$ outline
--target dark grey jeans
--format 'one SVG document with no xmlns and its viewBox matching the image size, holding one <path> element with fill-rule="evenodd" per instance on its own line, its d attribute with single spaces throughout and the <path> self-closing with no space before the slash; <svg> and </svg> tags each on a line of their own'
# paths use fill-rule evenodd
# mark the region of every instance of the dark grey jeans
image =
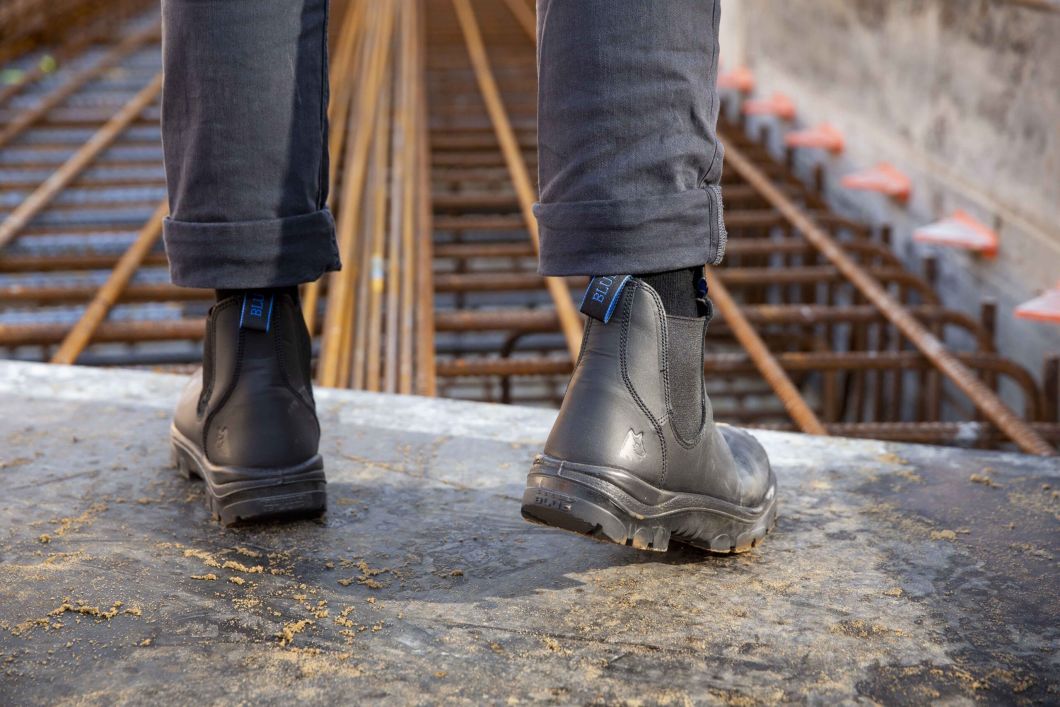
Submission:
<svg viewBox="0 0 1060 707">
<path fill-rule="evenodd" d="M 326 56 L 327 0 L 162 0 L 164 73 L 162 131 L 171 216 L 164 222 L 164 238 L 174 284 L 206 288 L 246 288 L 285 286 L 315 280 L 326 271 L 340 268 L 333 220 L 325 205 L 328 186 L 327 131 L 327 63 Z"/>
<path fill-rule="evenodd" d="M 720 186 L 723 153 L 715 134 L 718 111 L 717 87 L 719 0 L 538 0 L 539 140 L 540 203 L 535 206 L 541 234 L 540 272 L 547 275 L 649 273 L 720 262 L 725 245 Z"/>
<path fill-rule="evenodd" d="M 538 0 L 540 201 L 535 210 L 541 229 L 540 271 L 551 275 L 655 272 L 715 262 L 721 259 L 725 239 L 719 189 L 723 151 L 715 138 L 719 0 Z M 165 78 L 162 129 L 171 214 L 163 229 L 174 283 L 207 288 L 275 287 L 310 281 L 339 266 L 333 220 L 325 205 L 327 193 L 327 0 L 163 0 Z"/>
</svg>

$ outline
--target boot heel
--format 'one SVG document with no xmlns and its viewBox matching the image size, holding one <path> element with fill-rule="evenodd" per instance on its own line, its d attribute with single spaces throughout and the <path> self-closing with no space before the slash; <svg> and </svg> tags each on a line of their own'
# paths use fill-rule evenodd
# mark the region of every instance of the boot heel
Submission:
<svg viewBox="0 0 1060 707">
<path fill-rule="evenodd" d="M 185 479 L 190 480 L 201 478 L 194 470 L 194 468 L 185 455 L 176 445 L 171 445 L 171 453 L 170 466 L 175 469 L 180 476 Z"/>
<path fill-rule="evenodd" d="M 286 518 L 290 519 L 316 517 L 326 512 L 326 493 L 322 487 L 318 490 L 304 490 L 288 493 L 276 492 L 247 497 L 234 501 L 230 501 L 210 495 L 210 507 L 213 514 L 224 526 L 228 526 L 267 519 Z"/>
<path fill-rule="evenodd" d="M 210 513 L 226 527 L 240 523 L 283 519 L 288 520 L 320 516 L 326 512 L 326 483 L 322 459 L 319 454 L 298 465 L 283 468 L 259 469 L 214 465 L 204 458 L 186 437 L 173 426 L 171 432 L 173 463 L 181 476 L 190 480 L 201 479 L 205 482 L 205 494 Z"/>
<path fill-rule="evenodd" d="M 602 494 L 572 481 L 552 476 L 535 476 L 525 491 L 521 507 L 522 516 L 528 521 L 578 533 L 618 544 L 631 546 L 637 549 L 663 552 L 668 549 L 671 532 L 669 528 L 650 519 L 638 520 Z"/>
</svg>

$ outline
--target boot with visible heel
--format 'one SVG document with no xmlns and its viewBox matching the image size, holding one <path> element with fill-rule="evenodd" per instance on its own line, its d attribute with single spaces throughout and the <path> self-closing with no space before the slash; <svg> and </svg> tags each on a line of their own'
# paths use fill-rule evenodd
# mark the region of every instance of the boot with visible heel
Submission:
<svg viewBox="0 0 1060 707">
<path fill-rule="evenodd" d="M 775 526 L 777 503 L 775 478 L 764 449 L 747 431 L 716 423 L 703 385 L 703 342 L 711 304 L 703 297 L 700 318 L 668 316 L 657 293 L 643 281 L 628 276 L 594 277 L 581 310 L 590 316 L 576 368 L 543 453 L 532 463 L 522 504 L 522 514 L 527 520 L 644 550 L 665 551 L 676 542 L 719 553 L 745 552 L 756 546 Z"/>
<path fill-rule="evenodd" d="M 207 501 L 214 517 L 227 526 L 235 523 L 319 516 L 326 510 L 326 481 L 318 449 L 320 432 L 311 388 L 309 336 L 295 298 L 286 293 L 252 291 L 222 299 L 211 309 L 207 322 L 203 369 L 194 375 L 182 394 L 171 428 L 172 459 L 181 476 L 205 481 Z"/>
</svg>

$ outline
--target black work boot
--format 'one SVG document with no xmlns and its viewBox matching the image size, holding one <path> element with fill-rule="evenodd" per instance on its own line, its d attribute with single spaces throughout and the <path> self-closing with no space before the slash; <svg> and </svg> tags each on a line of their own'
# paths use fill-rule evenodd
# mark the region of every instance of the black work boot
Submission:
<svg viewBox="0 0 1060 707">
<path fill-rule="evenodd" d="M 746 431 L 714 423 L 712 409 L 704 389 L 703 342 L 711 305 L 705 298 L 700 301 L 701 318 L 668 316 L 656 291 L 637 278 L 617 276 L 593 278 L 581 310 L 590 316 L 581 352 L 557 419 L 542 454 L 534 460 L 521 508 L 525 519 L 643 549 L 666 551 L 671 540 L 716 552 L 741 552 L 751 549 L 774 527 L 776 511 L 776 482 L 765 451 Z"/>
<path fill-rule="evenodd" d="M 297 302 L 290 294 L 253 291 L 223 298 L 211 308 L 207 321 L 203 369 L 194 375 L 180 398 L 171 429 L 174 463 L 187 478 L 200 477 L 205 481 L 208 503 L 213 513 L 225 526 L 244 521 L 318 515 L 326 510 L 325 474 L 318 446 L 320 433 L 311 387 L 310 338 Z"/>
</svg>

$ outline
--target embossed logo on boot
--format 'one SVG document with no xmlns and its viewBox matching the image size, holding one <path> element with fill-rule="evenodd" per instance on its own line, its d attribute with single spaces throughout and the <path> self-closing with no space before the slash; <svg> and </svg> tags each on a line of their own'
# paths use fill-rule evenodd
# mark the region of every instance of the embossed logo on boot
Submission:
<svg viewBox="0 0 1060 707">
<path fill-rule="evenodd" d="M 647 454 L 643 444 L 643 432 L 636 433 L 630 428 L 626 436 L 622 447 L 619 453 L 619 457 L 629 461 L 638 462 L 644 460 Z"/>
</svg>

